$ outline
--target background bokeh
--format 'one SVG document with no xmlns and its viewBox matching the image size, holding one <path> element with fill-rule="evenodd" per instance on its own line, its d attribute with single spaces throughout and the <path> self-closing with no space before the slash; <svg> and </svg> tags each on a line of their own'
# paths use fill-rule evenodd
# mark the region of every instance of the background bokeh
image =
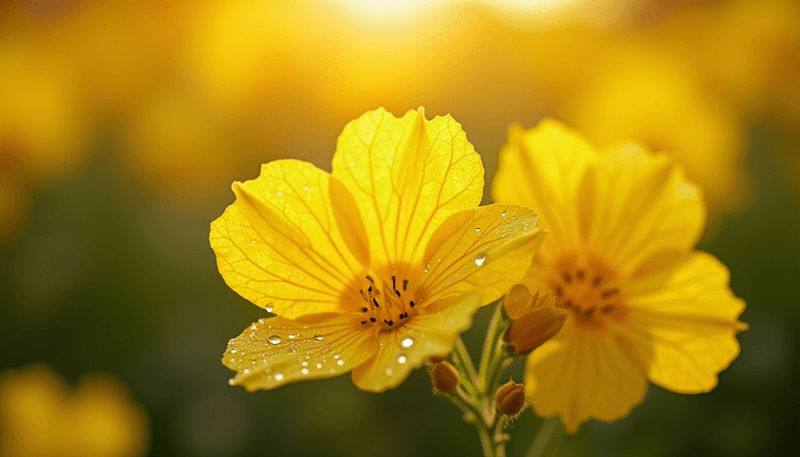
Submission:
<svg viewBox="0 0 800 457">
<path fill-rule="evenodd" d="M 119 378 L 150 418 L 149 455 L 163 456 L 364 455 L 481 455 L 476 434 L 447 400 L 432 397 L 427 373 L 419 369 L 398 389 L 377 396 L 357 390 L 346 376 L 251 394 L 226 384 L 231 373 L 219 362 L 228 340 L 266 313 L 235 294 L 223 283 L 207 240 L 209 225 L 234 200 L 230 182 L 255 178 L 262 162 L 292 156 L 329 170 L 337 136 L 347 121 L 381 105 L 397 115 L 424 105 L 429 116 L 452 113 L 483 158 L 489 181 L 496 167 L 496 155 L 512 122 L 532 126 L 545 116 L 557 116 L 602 146 L 633 140 L 678 157 L 707 196 L 711 221 L 701 245 L 731 267 L 733 290 L 747 301 L 741 356 L 720 377 L 720 386 L 708 395 L 680 396 L 652 386 L 643 404 L 614 425 L 591 422 L 564 443 L 564 455 L 797 455 L 800 426 L 799 376 L 800 284 L 800 2 L 795 0 L 624 0 L 615 2 L 492 0 L 473 1 L 263 0 L 128 1 L 48 0 L 0 1 L 0 372 L 45 363 L 74 387 L 86 374 L 100 372 Z M 509 455 L 523 455 L 541 421 L 528 411 L 513 426 Z M 477 355 L 490 310 L 482 310 L 464 340 Z M 515 379 L 521 380 L 521 363 L 511 366 Z"/>
</svg>

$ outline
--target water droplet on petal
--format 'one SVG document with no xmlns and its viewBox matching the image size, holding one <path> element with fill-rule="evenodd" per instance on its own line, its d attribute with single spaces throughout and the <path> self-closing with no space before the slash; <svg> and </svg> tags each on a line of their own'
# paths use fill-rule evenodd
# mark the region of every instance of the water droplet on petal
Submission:
<svg viewBox="0 0 800 457">
<path fill-rule="evenodd" d="M 308 365 L 308 361 L 305 361 L 305 360 L 301 362 L 301 364 L 303 367 L 307 367 Z"/>
<path fill-rule="evenodd" d="M 281 192 L 277 192 L 276 196 L 277 194 L 277 196 L 281 196 L 284 194 Z"/>
<path fill-rule="evenodd" d="M 414 340 L 411 338 L 409 337 L 405 337 L 401 342 L 401 346 L 405 348 L 409 348 L 414 344 Z"/>
<path fill-rule="evenodd" d="M 386 368 L 385 373 L 387 376 L 391 376 L 393 375 L 393 371 L 392 368 Z"/>
<path fill-rule="evenodd" d="M 340 359 L 338 360 L 337 361 L 337 365 L 341 366 L 344 365 L 344 360 Z"/>
<path fill-rule="evenodd" d="M 323 368 L 322 367 L 322 363 L 320 362 L 319 362 L 316 364 L 316 368 L 319 369 Z"/>
<path fill-rule="evenodd" d="M 273 304 L 271 303 L 266 305 L 265 310 L 270 313 L 272 313 L 274 309 Z"/>
<path fill-rule="evenodd" d="M 291 333 L 288 336 L 289 339 L 291 340 L 295 338 L 295 335 Z"/>
<path fill-rule="evenodd" d="M 339 360 L 341 356 L 340 355 L 339 353 L 335 353 L 334 352 L 333 357 L 335 360 Z"/>
<path fill-rule="evenodd" d="M 481 231 L 480 227 L 476 227 L 475 230 L 476 232 L 480 232 Z"/>
<path fill-rule="evenodd" d="M 229 351 L 233 354 L 237 353 L 237 349 L 235 348 L 233 348 Z"/>
<path fill-rule="evenodd" d="M 501 216 L 506 216 L 506 212 L 505 210 L 501 212 Z"/>
<path fill-rule="evenodd" d="M 354 166 L 354 162 L 348 162 L 347 166 L 349 167 L 353 167 Z"/>
<path fill-rule="evenodd" d="M 399 364 L 403 364 L 407 362 L 407 358 L 405 355 L 401 354 L 397 356 L 397 361 Z"/>
<path fill-rule="evenodd" d="M 268 342 L 274 345 L 281 343 L 282 339 L 279 335 L 272 335 L 267 338 L 267 340 Z"/>
<path fill-rule="evenodd" d="M 228 384 L 232 386 L 235 384 L 235 380 L 234 378 L 230 378 L 228 381 Z"/>
<path fill-rule="evenodd" d="M 284 379 L 284 375 L 280 372 L 279 372 L 275 374 L 274 377 L 276 381 L 281 381 Z"/>
<path fill-rule="evenodd" d="M 302 368 L 301 370 L 301 374 L 306 375 L 310 372 L 309 371 L 307 368 Z"/>
<path fill-rule="evenodd" d="M 305 185 L 304 188 L 305 191 L 308 191 L 309 190 L 309 186 L 307 185 Z"/>
<path fill-rule="evenodd" d="M 485 253 L 480 253 L 475 256 L 475 257 L 474 261 L 477 266 L 482 266 L 484 263 L 487 257 Z"/>
<path fill-rule="evenodd" d="M 318 341 L 322 341 L 324 338 L 325 337 L 321 334 L 316 334 L 313 336 L 314 340 Z"/>
<path fill-rule="evenodd" d="M 248 374 L 250 373 L 250 369 L 245 369 L 244 368 L 243 373 L 247 375 Z"/>
<path fill-rule="evenodd" d="M 250 243 L 255 244 L 256 242 L 256 240 L 254 239 L 250 241 L 252 242 Z"/>
</svg>

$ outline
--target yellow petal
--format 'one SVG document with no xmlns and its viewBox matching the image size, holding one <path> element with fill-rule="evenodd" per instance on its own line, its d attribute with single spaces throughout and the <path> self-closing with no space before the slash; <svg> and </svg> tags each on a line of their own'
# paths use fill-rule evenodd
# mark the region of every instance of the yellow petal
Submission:
<svg viewBox="0 0 800 457">
<path fill-rule="evenodd" d="M 647 384 L 641 364 L 631 353 L 628 341 L 608 333 L 581 331 L 568 321 L 558 335 L 531 353 L 527 359 L 524 382 L 527 398 L 537 416 L 546 417 L 558 414 L 567 431 L 575 434 L 582 423 L 592 418 L 607 422 L 623 417 L 644 398 Z"/>
<path fill-rule="evenodd" d="M 413 316 L 402 328 L 389 332 L 381 332 L 379 336 L 382 344 L 374 358 L 354 370 L 352 376 L 353 382 L 363 391 L 381 392 L 395 387 L 405 380 L 412 370 L 421 366 L 431 356 L 445 356 L 452 351 L 457 337 L 464 331 L 471 327 L 473 315 L 482 304 L 480 291 L 468 295 L 441 300 L 420 310 L 420 314 Z"/>
<path fill-rule="evenodd" d="M 639 280 L 626 287 L 630 310 L 626 321 L 615 326 L 615 330 L 622 332 L 633 341 L 648 366 L 647 373 L 651 382 L 678 393 L 697 393 L 709 391 L 717 385 L 717 374 L 726 368 L 739 353 L 739 345 L 735 335 L 747 326 L 737 320 L 744 308 L 744 302 L 733 295 L 729 287 L 729 272 L 725 266 L 709 254 L 698 252 L 688 256 L 677 265 L 672 265 Z"/>
<path fill-rule="evenodd" d="M 461 126 L 448 116 L 426 120 L 422 109 L 410 111 L 399 120 L 381 108 L 364 115 L 348 124 L 339 138 L 333 161 L 333 176 L 340 180 L 354 195 L 368 232 L 371 236 L 372 259 L 379 264 L 391 265 L 397 262 L 415 263 L 419 261 L 433 231 L 450 215 L 458 211 L 477 206 L 481 200 L 484 173 L 480 158 L 466 138 Z"/>
<path fill-rule="evenodd" d="M 694 247 L 702 232 L 705 222 L 705 208 L 697 188 L 685 180 L 683 172 L 673 158 L 663 155 L 655 156 L 636 145 L 628 144 L 614 148 L 605 154 L 596 175 L 587 172 L 584 194 L 594 194 L 593 205 L 584 205 L 587 244 L 604 255 L 605 259 L 630 274 L 662 264 L 667 258 L 681 255 Z"/>
<path fill-rule="evenodd" d="M 500 150 L 498 168 L 492 182 L 492 197 L 494 201 L 520 204 L 532 208 L 542 217 L 540 225 L 554 232 L 544 243 L 542 249 L 546 254 L 556 249 L 574 247 L 580 243 L 576 228 L 578 223 L 574 208 L 579 181 L 584 175 L 586 169 L 598 159 L 598 154 L 582 135 L 566 127 L 558 121 L 545 119 L 536 127 L 525 131 L 516 124 L 509 129 L 509 142 Z"/>
<path fill-rule="evenodd" d="M 378 348 L 378 342 L 372 325 L 361 325 L 358 315 L 343 315 L 330 318 L 313 318 L 309 323 L 277 317 L 260 320 L 249 327 L 238 337 L 230 341 L 222 362 L 237 373 L 231 381 L 231 385 L 242 385 L 249 391 L 273 389 L 287 383 L 338 376 L 360 365 L 373 356 Z"/>
<path fill-rule="evenodd" d="M 537 227 L 538 216 L 530 209 L 514 205 L 495 204 L 459 212 L 449 217 L 436 231 L 430 241 L 424 256 L 427 271 L 422 274 L 420 285 L 417 290 L 422 302 L 427 303 L 446 297 L 459 296 L 474 290 L 483 290 L 483 304 L 491 303 L 505 294 L 523 277 L 529 266 L 533 255 L 541 244 L 547 232 Z"/>
<path fill-rule="evenodd" d="M 227 284 L 241 295 L 256 304 L 287 318 L 326 312 L 347 312 L 360 302 L 360 297 L 347 282 L 350 278 L 362 276 L 363 253 L 351 254 L 348 241 L 358 234 L 361 223 L 350 196 L 340 186 L 332 185 L 330 175 L 305 162 L 290 160 L 280 160 L 263 165 L 261 175 L 255 180 L 233 184 L 237 199 L 211 227 L 210 242 L 217 256 L 218 267 Z M 331 193 L 337 196 L 337 204 L 332 204 Z M 342 230 L 352 231 L 345 237 Z M 345 217 L 347 221 L 336 220 Z"/>
</svg>

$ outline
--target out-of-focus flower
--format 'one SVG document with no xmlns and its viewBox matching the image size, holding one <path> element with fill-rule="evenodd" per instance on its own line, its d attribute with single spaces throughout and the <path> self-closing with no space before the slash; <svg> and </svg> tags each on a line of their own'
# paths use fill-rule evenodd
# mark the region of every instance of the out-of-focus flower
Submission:
<svg viewBox="0 0 800 457">
<path fill-rule="evenodd" d="M 703 53 L 698 60 L 709 77 L 711 87 L 722 92 L 725 96 L 737 102 L 749 113 L 764 118 L 774 118 L 780 114 L 794 126 L 800 119 L 800 46 L 800 3 L 793 0 L 736 0 L 731 2 L 723 2 L 703 26 L 702 33 L 707 36 L 704 45 L 694 46 Z"/>
<path fill-rule="evenodd" d="M 125 153 L 123 159 L 137 181 L 146 182 L 148 187 L 176 192 L 191 192 L 196 195 L 213 192 L 209 188 L 230 175 L 236 161 L 236 143 L 233 139 L 233 130 L 229 125 L 229 120 L 217 117 L 213 108 L 190 94 L 176 91 L 160 91 L 151 95 L 132 113 L 130 121 L 123 131 Z"/>
<path fill-rule="evenodd" d="M 506 296 L 503 303 L 507 315 L 515 321 L 507 329 L 503 340 L 510 344 L 517 355 L 524 355 L 528 354 L 554 336 L 560 331 L 568 317 L 568 312 L 555 306 L 555 297 L 540 297 L 538 292 L 533 296 L 526 286 L 519 284 L 514 286 Z"/>
<path fill-rule="evenodd" d="M 536 255 L 523 283 L 527 288 L 556 296 L 556 305 L 570 312 L 570 318 L 559 334 L 530 354 L 526 366 L 525 386 L 528 400 L 539 416 L 559 415 L 568 432 L 573 433 L 590 417 L 609 422 L 624 416 L 644 397 L 648 379 L 661 387 L 680 393 L 704 393 L 716 387 L 718 374 L 740 353 L 735 334 L 747 327 L 737 319 L 745 304 L 730 291 L 728 269 L 711 255 L 693 249 L 704 227 L 705 211 L 697 188 L 685 180 L 673 157 L 653 155 L 634 145 L 620 146 L 600 155 L 582 136 L 549 119 L 527 132 L 512 127 L 508 145 L 503 148 L 492 189 L 494 201 L 515 202 L 536 208 L 542 216 L 542 226 L 553 231 Z"/>
<path fill-rule="evenodd" d="M 481 161 L 458 124 L 449 116 L 426 120 L 422 108 L 398 119 L 381 109 L 369 112 L 347 125 L 339 138 L 331 175 L 301 161 L 285 160 L 264 164 L 260 178 L 233 186 L 238 199 L 212 224 L 210 238 L 220 271 L 227 284 L 244 297 L 280 317 L 259 320 L 230 342 L 222 362 L 237 373 L 230 383 L 242 385 L 249 390 L 271 389 L 290 382 L 331 377 L 352 371 L 353 382 L 363 390 L 378 392 L 397 386 L 429 357 L 449 354 L 458 335 L 471 326 L 474 311 L 505 294 L 523 276 L 545 233 L 538 229 L 534 211 L 512 205 L 477 206 L 481 199 L 484 173 Z"/>
<path fill-rule="evenodd" d="M 746 146 L 746 128 L 735 112 L 703 89 L 697 76 L 680 61 L 668 57 L 654 46 L 642 44 L 630 44 L 623 47 L 612 48 L 605 64 L 584 92 L 578 91 L 566 105 L 566 116 L 582 131 L 599 144 L 607 146 L 630 140 L 645 145 L 654 152 L 674 155 L 683 164 L 690 178 L 700 184 L 708 200 L 713 224 L 719 215 L 737 211 L 746 203 L 750 188 L 750 177 L 744 166 Z"/>
<path fill-rule="evenodd" d="M 131 400 L 125 387 L 115 379 L 107 375 L 98 374 L 85 377 L 73 392 L 50 368 L 42 366 L 32 366 L 22 370 L 5 372 L 0 377 L 0 457 L 27 457 L 36 456 L 59 457 L 137 457 L 145 454 L 148 441 L 148 431 L 147 418 L 142 408 Z"/>
</svg>

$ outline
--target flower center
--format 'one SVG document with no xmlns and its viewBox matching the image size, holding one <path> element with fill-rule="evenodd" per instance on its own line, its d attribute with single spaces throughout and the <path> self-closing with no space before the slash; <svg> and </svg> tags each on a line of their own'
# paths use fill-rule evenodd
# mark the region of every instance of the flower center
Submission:
<svg viewBox="0 0 800 457">
<path fill-rule="evenodd" d="M 403 326 L 408 319 L 416 313 L 416 304 L 412 297 L 408 279 L 398 277 L 395 271 L 389 281 L 382 280 L 378 282 L 370 275 L 366 276 L 366 288 L 359 291 L 364 299 L 365 303 L 361 310 L 364 314 L 364 319 L 360 322 L 364 325 L 375 324 L 386 330 L 390 330 Z"/>
<path fill-rule="evenodd" d="M 606 326 L 605 319 L 612 319 L 618 322 L 623 321 L 627 315 L 627 307 L 624 303 L 624 297 L 620 287 L 619 274 L 597 257 L 592 255 L 582 256 L 571 254 L 562 257 L 553 263 L 548 284 L 556 297 L 556 306 L 569 311 L 574 322 L 577 327 L 590 330 L 603 330 Z"/>
</svg>

